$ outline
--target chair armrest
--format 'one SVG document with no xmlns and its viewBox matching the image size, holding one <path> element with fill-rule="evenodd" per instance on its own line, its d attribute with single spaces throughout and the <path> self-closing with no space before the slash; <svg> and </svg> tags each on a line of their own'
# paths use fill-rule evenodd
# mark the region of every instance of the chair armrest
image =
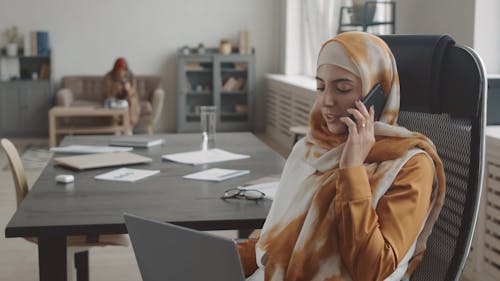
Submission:
<svg viewBox="0 0 500 281">
<path fill-rule="evenodd" d="M 153 119 L 152 124 L 156 124 L 161 114 L 165 97 L 165 91 L 161 88 L 156 88 L 153 93 L 152 97 L 151 98 L 152 111 L 153 115 Z"/>
<path fill-rule="evenodd" d="M 56 105 L 69 106 L 73 103 L 74 99 L 74 98 L 73 94 L 71 90 L 67 88 L 62 88 L 58 90 L 56 94 Z"/>
<path fill-rule="evenodd" d="M 244 271 L 245 277 L 249 277 L 251 275 L 256 271 L 258 267 L 256 261 L 256 252 L 255 248 L 258 241 L 257 239 L 237 239 L 236 242 L 238 251 L 240 258 L 241 263 Z"/>
</svg>

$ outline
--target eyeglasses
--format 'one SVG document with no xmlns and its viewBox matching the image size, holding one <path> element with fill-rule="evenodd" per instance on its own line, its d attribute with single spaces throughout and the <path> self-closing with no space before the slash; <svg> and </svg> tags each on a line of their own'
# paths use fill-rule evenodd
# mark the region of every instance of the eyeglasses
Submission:
<svg viewBox="0 0 500 281">
<path fill-rule="evenodd" d="M 223 196 L 221 196 L 221 199 L 229 199 L 233 198 L 240 199 L 244 199 L 257 201 L 265 198 L 265 193 L 262 192 L 258 190 L 252 189 L 251 189 L 232 188 L 225 191 Z"/>
</svg>

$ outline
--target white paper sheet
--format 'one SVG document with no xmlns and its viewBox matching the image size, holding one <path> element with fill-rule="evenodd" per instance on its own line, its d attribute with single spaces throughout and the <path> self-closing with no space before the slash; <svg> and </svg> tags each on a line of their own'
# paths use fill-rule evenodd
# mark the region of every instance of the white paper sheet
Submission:
<svg viewBox="0 0 500 281">
<path fill-rule="evenodd" d="M 162 159 L 181 163 L 185 164 L 198 165 L 203 164 L 220 162 L 232 160 L 245 159 L 251 157 L 248 155 L 232 153 L 221 149 L 211 149 L 207 150 L 201 150 L 189 152 L 162 155 Z"/>
<path fill-rule="evenodd" d="M 138 169 L 124 168 L 120 168 L 107 173 L 102 174 L 95 176 L 95 179 L 102 180 L 121 181 L 130 182 L 134 182 L 141 179 L 151 176 L 160 172 L 159 170 L 150 170 Z"/>
<path fill-rule="evenodd" d="M 273 200 L 277 191 L 279 183 L 279 181 L 275 181 L 273 182 L 269 182 L 252 185 L 237 187 L 240 189 L 251 189 L 258 190 L 264 193 L 266 198 Z"/>
<path fill-rule="evenodd" d="M 67 145 L 69 146 L 56 147 L 52 147 L 50 150 L 53 152 L 59 153 L 74 154 L 84 154 L 105 153 L 121 152 L 132 151 L 134 147 L 120 147 L 104 146 L 82 145 Z"/>
<path fill-rule="evenodd" d="M 194 173 L 183 176 L 183 178 L 190 179 L 199 180 L 214 181 L 219 182 L 225 180 L 243 175 L 249 174 L 251 172 L 248 170 L 238 170 L 226 169 L 216 168 L 212 168 L 210 169 L 209 169 Z"/>
</svg>

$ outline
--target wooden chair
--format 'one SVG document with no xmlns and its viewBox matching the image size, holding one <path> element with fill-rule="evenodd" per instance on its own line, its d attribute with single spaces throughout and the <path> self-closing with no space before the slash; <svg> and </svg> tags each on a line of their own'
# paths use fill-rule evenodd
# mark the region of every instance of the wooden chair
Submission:
<svg viewBox="0 0 500 281">
<path fill-rule="evenodd" d="M 76 276 L 78 281 L 88 281 L 88 250 L 93 246 L 105 246 L 110 245 L 125 246 L 129 246 L 128 237 L 125 235 L 101 235 L 94 241 L 90 241 L 90 239 L 84 235 L 79 236 L 71 236 L 67 238 L 68 258 L 67 280 L 74 280 L 74 273 L 73 266 L 76 270 Z M 17 150 L 9 139 L 2 138 L 0 143 L 6 154 L 9 162 L 15 185 L 17 206 L 18 207 L 29 192 L 28 183 L 25 175 L 23 166 Z M 26 238 L 26 240 L 33 243 L 37 243 L 37 238 Z"/>
</svg>

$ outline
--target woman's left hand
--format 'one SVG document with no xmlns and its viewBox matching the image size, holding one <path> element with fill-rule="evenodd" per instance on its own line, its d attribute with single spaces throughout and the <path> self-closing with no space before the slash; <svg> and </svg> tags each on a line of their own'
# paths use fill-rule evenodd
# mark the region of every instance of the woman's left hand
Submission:
<svg viewBox="0 0 500 281">
<path fill-rule="evenodd" d="M 362 165 L 375 142 L 374 127 L 374 110 L 373 106 L 368 110 L 361 101 L 356 101 L 356 105 L 357 109 L 353 108 L 346 110 L 353 115 L 356 121 L 355 123 L 350 117 L 343 117 L 339 119 L 347 126 L 348 132 L 348 137 L 342 154 L 340 160 L 339 167 L 344 168 Z"/>
<path fill-rule="evenodd" d="M 130 82 L 128 81 L 127 80 L 124 84 L 124 88 L 127 92 L 128 93 L 131 91 L 132 87 Z"/>
</svg>

